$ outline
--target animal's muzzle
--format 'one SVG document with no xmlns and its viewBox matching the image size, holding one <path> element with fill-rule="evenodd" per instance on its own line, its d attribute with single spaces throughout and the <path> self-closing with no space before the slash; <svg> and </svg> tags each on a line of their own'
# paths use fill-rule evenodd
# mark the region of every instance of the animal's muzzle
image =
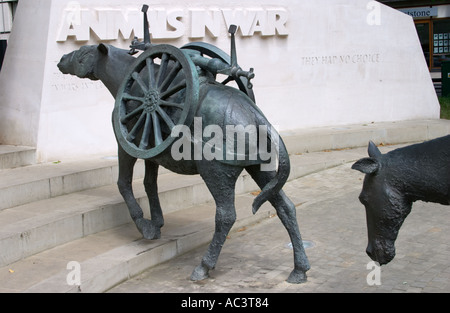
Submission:
<svg viewBox="0 0 450 313">
<path fill-rule="evenodd" d="M 57 65 L 58 69 L 64 74 L 69 74 L 69 71 L 68 66 L 70 62 L 70 55 L 67 54 L 63 56 L 60 61 Z"/>
<path fill-rule="evenodd" d="M 370 241 L 366 249 L 366 251 L 367 255 L 374 261 L 378 262 L 381 265 L 388 264 L 395 256 L 395 249 L 394 244 L 384 243 L 384 245 L 380 245 L 380 243 L 378 243 L 372 244 Z"/>
<path fill-rule="evenodd" d="M 378 261 L 374 252 L 373 249 L 372 245 L 369 243 L 366 249 L 366 253 L 373 261 L 377 261 L 378 263 Z"/>
</svg>

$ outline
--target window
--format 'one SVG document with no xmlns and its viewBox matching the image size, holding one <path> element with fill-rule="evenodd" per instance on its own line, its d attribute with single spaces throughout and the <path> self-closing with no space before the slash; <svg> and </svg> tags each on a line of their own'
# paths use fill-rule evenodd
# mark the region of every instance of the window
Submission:
<svg viewBox="0 0 450 313">
<path fill-rule="evenodd" d="M 9 37 L 9 33 L 11 32 L 12 28 L 14 14 L 17 7 L 18 0 L 0 0 L 0 71 L 2 66 L 2 65 L 7 46 L 7 41 Z"/>
<path fill-rule="evenodd" d="M 416 21 L 415 24 L 418 35 L 429 69 L 431 70 L 440 68 L 443 61 L 450 61 L 450 19 L 446 18 L 447 19 L 433 19 L 424 21 L 422 20 Z"/>
<path fill-rule="evenodd" d="M 8 1 L 4 0 L 0 0 L 0 34 L 10 33 L 12 28 L 13 17 L 17 6 L 17 0 L 10 0 Z"/>
<path fill-rule="evenodd" d="M 433 51 L 432 67 L 436 68 L 437 67 L 441 67 L 441 62 L 450 60 L 450 19 L 445 19 L 443 20 L 437 20 L 433 21 L 433 39 L 432 43 Z"/>
<path fill-rule="evenodd" d="M 422 48 L 427 62 L 428 67 L 430 68 L 431 64 L 430 42 L 430 22 L 426 21 L 427 22 L 418 22 L 415 24 L 416 28 Z"/>
</svg>

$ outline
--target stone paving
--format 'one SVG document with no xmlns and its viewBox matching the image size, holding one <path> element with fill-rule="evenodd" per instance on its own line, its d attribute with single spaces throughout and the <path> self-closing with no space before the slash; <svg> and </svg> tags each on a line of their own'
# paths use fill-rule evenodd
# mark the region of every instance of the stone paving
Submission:
<svg viewBox="0 0 450 313">
<path fill-rule="evenodd" d="M 396 293 L 414 293 L 427 292 L 446 293 L 450 291 L 450 207 L 417 201 L 403 225 L 396 243 L 397 254 L 394 260 L 380 268 L 371 266 L 371 261 L 365 252 L 367 237 L 364 208 L 357 198 L 362 187 L 363 174 L 350 169 L 351 163 L 340 166 L 303 177 L 286 184 L 284 190 L 297 206 L 297 216 L 304 241 L 312 243 L 306 250 L 311 266 L 308 275 L 308 282 L 296 286 L 285 282 L 293 266 L 292 251 L 287 233 L 276 216 L 251 226 L 233 230 L 224 246 L 215 270 L 211 271 L 211 277 L 201 282 L 193 282 L 189 280 L 190 273 L 200 261 L 206 247 L 201 247 L 162 264 L 156 266 L 108 291 L 112 293 L 301 293 L 309 292 L 320 293 L 338 292 L 375 293 L 379 292 Z"/>
</svg>

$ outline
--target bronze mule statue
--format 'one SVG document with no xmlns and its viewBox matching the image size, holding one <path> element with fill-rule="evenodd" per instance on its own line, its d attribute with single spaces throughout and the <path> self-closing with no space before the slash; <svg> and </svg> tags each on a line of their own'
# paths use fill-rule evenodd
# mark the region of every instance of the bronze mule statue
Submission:
<svg viewBox="0 0 450 313">
<path fill-rule="evenodd" d="M 235 184 L 239 176 L 244 169 L 249 173 L 262 190 L 255 199 L 253 207 L 254 214 L 265 201 L 271 202 L 289 235 L 294 249 L 294 268 L 287 281 L 291 283 L 301 283 L 307 280 L 306 272 L 310 267 L 303 245 L 296 217 L 296 207 L 281 189 L 287 180 L 290 170 L 289 156 L 283 141 L 279 137 L 278 170 L 261 170 L 262 160 L 260 156 L 252 160 L 248 158 L 228 161 L 219 159 L 191 158 L 174 159 L 170 146 L 151 158 L 146 158 L 144 183 L 150 204 L 151 220 L 145 219 L 141 208 L 134 197 L 132 187 L 133 170 L 137 157 L 128 154 L 119 142 L 118 149 L 118 159 L 119 167 L 118 188 L 128 207 L 131 216 L 138 229 L 146 239 L 160 239 L 160 229 L 164 224 L 163 215 L 158 196 L 157 178 L 160 165 L 174 172 L 189 175 L 200 174 L 214 198 L 216 206 L 215 229 L 212 241 L 199 266 L 194 269 L 190 279 L 195 281 L 207 278 L 210 270 L 214 268 L 225 240 L 236 219 L 235 204 Z M 210 73 L 197 66 L 194 71 L 199 73 L 198 105 L 193 117 L 201 119 L 203 132 L 208 125 L 216 125 L 225 132 L 225 125 L 266 126 L 272 130 L 265 135 L 269 147 L 277 138 L 270 124 L 254 103 L 246 94 L 235 88 L 216 82 Z M 84 46 L 77 50 L 63 56 L 58 66 L 62 73 L 95 80 L 101 80 L 115 98 L 124 79 L 124 74 L 134 63 L 136 59 L 127 50 L 119 49 L 110 45 L 101 44 L 97 45 Z M 149 122 L 159 123 L 161 119 L 175 118 L 178 113 L 176 105 L 172 104 L 165 115 Z M 133 128 L 139 121 L 132 111 L 124 119 L 126 123 L 125 127 L 132 133 Z M 162 70 L 163 65 L 151 64 L 150 69 L 156 77 Z M 154 115 L 153 106 L 148 105 L 141 110 L 150 117 Z M 159 136 L 163 138 L 170 135 L 169 127 L 161 127 Z M 148 94 L 144 102 L 157 96 Z M 156 137 L 145 139 L 153 142 L 158 141 Z M 139 104 L 130 110 L 139 110 Z M 160 104 L 170 104 L 161 100 Z M 194 125 L 188 125 L 192 131 Z M 191 137 L 190 144 L 195 145 Z M 143 139 L 145 134 L 139 134 Z M 178 79 L 175 74 L 174 81 Z"/>
<path fill-rule="evenodd" d="M 368 232 L 368 243 L 366 251 L 370 258 L 381 265 L 389 263 L 395 256 L 395 242 L 401 226 L 411 210 L 413 202 L 420 200 L 421 201 L 437 203 L 444 205 L 450 205 L 450 135 L 397 149 L 383 155 L 373 142 L 369 143 L 368 151 L 369 157 L 363 158 L 354 163 L 352 168 L 365 174 L 363 186 L 359 199 L 365 207 Z"/>
</svg>

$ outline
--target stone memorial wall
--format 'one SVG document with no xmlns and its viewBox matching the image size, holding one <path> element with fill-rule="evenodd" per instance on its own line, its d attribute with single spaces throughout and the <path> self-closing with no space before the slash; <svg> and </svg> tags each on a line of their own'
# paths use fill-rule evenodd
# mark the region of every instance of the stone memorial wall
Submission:
<svg viewBox="0 0 450 313">
<path fill-rule="evenodd" d="M 360 0 L 254 0 L 162 1 L 147 0 L 152 43 L 167 43 L 179 47 L 191 41 L 207 41 L 228 52 L 230 48 L 229 25 L 237 24 L 237 50 L 239 66 L 246 69 L 255 68 L 254 90 L 257 103 L 272 123 L 282 131 L 300 128 L 430 118 L 439 118 L 439 106 L 413 22 L 412 17 L 374 1 Z M 61 56 L 83 45 L 105 43 L 128 49 L 134 36 L 143 38 L 142 1 L 96 0 L 67 1 L 63 0 L 20 0 L 0 77 L 0 143 L 37 147 L 38 162 L 100 154 L 115 154 L 116 144 L 111 124 L 111 115 L 115 101 L 101 83 L 61 74 L 56 66 Z"/>
</svg>

